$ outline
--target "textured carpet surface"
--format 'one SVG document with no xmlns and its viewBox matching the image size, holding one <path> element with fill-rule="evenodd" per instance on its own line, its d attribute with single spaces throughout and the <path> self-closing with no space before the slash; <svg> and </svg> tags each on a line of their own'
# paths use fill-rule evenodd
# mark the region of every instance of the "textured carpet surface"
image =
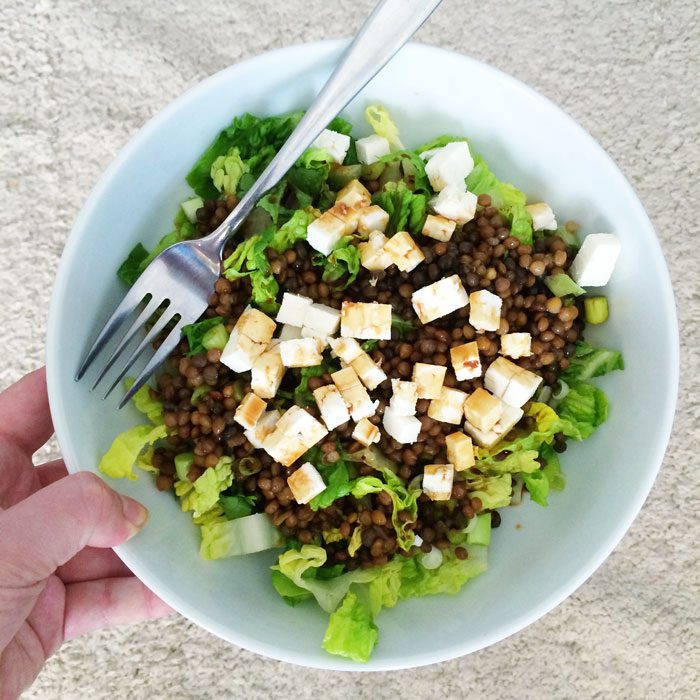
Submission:
<svg viewBox="0 0 700 700">
<path fill-rule="evenodd" d="M 620 546 L 592 578 L 556 610 L 514 637 L 466 658 L 418 670 L 375 675 L 325 674 L 270 661 L 226 644 L 180 618 L 107 631 L 68 643 L 47 665 L 26 698 L 302 698 L 309 697 L 520 698 L 700 698 L 698 511 L 700 291 L 700 231 L 698 220 L 700 6 L 694 0 L 527 2 L 447 0 L 418 39 L 474 55 L 520 78 L 560 104 L 600 141 L 632 181 L 660 234 L 674 283 L 680 320 L 682 376 L 674 434 L 659 477 L 642 512 Z M 371 0 L 299 0 L 196 3 L 179 0 L 39 1 L 0 4 L 0 317 L 2 361 L 0 388 L 42 363 L 47 307 L 56 265 L 73 220 L 100 173 L 132 134 L 183 90 L 229 64 L 272 48 L 349 33 L 371 5 Z"/>
</svg>

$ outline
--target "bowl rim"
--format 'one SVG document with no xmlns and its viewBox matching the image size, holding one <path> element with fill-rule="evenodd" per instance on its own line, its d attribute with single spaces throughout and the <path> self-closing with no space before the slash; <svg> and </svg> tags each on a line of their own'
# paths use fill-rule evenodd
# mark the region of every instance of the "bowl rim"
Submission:
<svg viewBox="0 0 700 700">
<path fill-rule="evenodd" d="M 631 206 L 635 207 L 648 229 L 662 288 L 661 306 L 671 312 L 667 320 L 671 331 L 665 339 L 668 378 L 665 395 L 658 398 L 663 406 L 656 449 L 646 457 L 655 466 L 641 479 L 637 497 L 629 502 L 589 560 L 564 579 L 561 584 L 537 605 L 491 630 L 474 642 L 457 642 L 441 648 L 439 652 L 423 651 L 404 656 L 400 661 L 372 662 L 362 667 L 348 665 L 346 661 L 329 655 L 327 660 L 310 660 L 303 654 L 281 649 L 237 631 L 204 614 L 149 570 L 148 563 L 127 544 L 115 548 L 116 553 L 139 579 L 179 613 L 216 636 L 249 650 L 277 660 L 317 669 L 363 672 L 407 669 L 451 660 L 490 646 L 525 628 L 556 607 L 579 588 L 602 564 L 627 532 L 647 498 L 661 466 L 671 434 L 678 394 L 680 356 L 677 312 L 669 272 L 656 231 L 634 189 L 612 158 L 592 136 L 559 105 L 516 78 L 480 60 L 448 49 L 410 41 L 401 51 L 417 52 L 434 60 L 444 57 L 456 58 L 508 85 L 510 89 L 540 101 L 561 115 L 563 125 L 586 141 L 591 149 L 596 150 L 619 179 Z M 100 176 L 75 219 L 60 259 L 49 306 L 46 341 L 47 380 L 49 400 L 57 437 L 68 471 L 74 473 L 80 470 L 68 436 L 67 426 L 60 410 L 60 382 L 55 339 L 59 337 L 59 310 L 64 302 L 70 270 L 76 262 L 81 237 L 97 203 L 122 165 L 141 144 L 160 128 L 160 124 L 185 103 L 196 99 L 218 83 L 226 83 L 242 71 L 279 61 L 280 57 L 315 56 L 321 59 L 337 55 L 350 39 L 342 38 L 295 44 L 264 52 L 240 61 L 201 80 L 157 112 L 127 141 Z"/>
</svg>

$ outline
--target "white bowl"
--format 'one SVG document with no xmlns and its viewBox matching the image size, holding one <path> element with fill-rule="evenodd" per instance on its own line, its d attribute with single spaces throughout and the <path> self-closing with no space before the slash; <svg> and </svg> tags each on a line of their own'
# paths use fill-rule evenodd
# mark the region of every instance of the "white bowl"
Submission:
<svg viewBox="0 0 700 700">
<path fill-rule="evenodd" d="M 562 460 L 568 483 L 564 493 L 552 495 L 547 509 L 529 503 L 503 511 L 503 524 L 492 538 L 489 572 L 468 584 L 457 597 L 441 596 L 404 602 L 377 617 L 381 635 L 372 659 L 363 669 L 382 670 L 419 666 L 464 655 L 494 643 L 532 623 L 566 598 L 594 572 L 622 537 L 645 500 L 659 468 L 670 433 L 676 397 L 679 360 L 675 308 L 668 273 L 652 226 L 628 182 L 600 146 L 559 108 L 515 79 L 472 59 L 428 46 L 409 44 L 344 112 L 362 136 L 369 131 L 361 115 L 366 104 L 378 102 L 388 105 L 406 143 L 412 146 L 445 132 L 470 136 L 472 150 L 482 154 L 498 175 L 552 205 L 559 218 L 580 221 L 584 232 L 615 232 L 623 242 L 622 255 L 608 290 L 612 315 L 609 322 L 588 332 L 589 339 L 623 350 L 627 368 L 601 381 L 612 405 L 609 421 L 589 440 L 572 446 Z M 135 410 L 115 411 L 117 395 L 105 402 L 89 389 L 91 376 L 77 384 L 72 379 L 86 345 L 125 292 L 114 272 L 137 240 L 151 244 L 168 231 L 177 205 L 189 194 L 183 176 L 220 129 L 243 111 L 269 115 L 308 105 L 324 81 L 344 44 L 335 41 L 289 47 L 238 64 L 203 81 L 159 113 L 126 145 L 101 178 L 78 217 L 61 260 L 50 309 L 47 354 L 49 392 L 56 431 L 69 471 L 93 470 L 116 433 L 138 422 Z M 152 513 L 147 529 L 116 551 L 139 578 L 184 616 L 228 641 L 273 658 L 319 668 L 357 670 L 358 666 L 322 652 L 320 645 L 328 617 L 313 605 L 290 609 L 271 587 L 268 568 L 276 558 L 273 552 L 207 563 L 198 557 L 198 532 L 170 494 L 159 493 L 145 474 L 137 482 L 111 481 L 111 486 L 144 502 Z"/>
</svg>

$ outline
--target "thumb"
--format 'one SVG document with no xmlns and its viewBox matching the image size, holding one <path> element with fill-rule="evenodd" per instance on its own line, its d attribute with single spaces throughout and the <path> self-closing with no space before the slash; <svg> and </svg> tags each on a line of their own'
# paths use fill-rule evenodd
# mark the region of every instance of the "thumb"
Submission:
<svg viewBox="0 0 700 700">
<path fill-rule="evenodd" d="M 141 529 L 148 519 L 148 510 L 136 501 L 113 491 L 98 477 L 92 473 L 82 472 L 61 479 L 0 514 L 0 587 L 22 588 L 43 580 L 87 546 L 107 548 L 115 546 L 131 538 Z"/>
</svg>

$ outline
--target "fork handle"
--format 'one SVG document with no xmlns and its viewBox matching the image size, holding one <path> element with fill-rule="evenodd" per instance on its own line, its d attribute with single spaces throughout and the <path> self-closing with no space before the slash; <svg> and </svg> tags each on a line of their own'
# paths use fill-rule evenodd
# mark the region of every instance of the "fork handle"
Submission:
<svg viewBox="0 0 700 700">
<path fill-rule="evenodd" d="M 442 0 L 381 0 L 366 20 L 346 50 L 329 78 L 290 136 L 264 171 L 221 225 L 210 235 L 200 240 L 201 247 L 221 257 L 225 242 L 241 224 L 264 194 L 277 184 L 327 125 L 386 64 L 420 27 Z"/>
</svg>

